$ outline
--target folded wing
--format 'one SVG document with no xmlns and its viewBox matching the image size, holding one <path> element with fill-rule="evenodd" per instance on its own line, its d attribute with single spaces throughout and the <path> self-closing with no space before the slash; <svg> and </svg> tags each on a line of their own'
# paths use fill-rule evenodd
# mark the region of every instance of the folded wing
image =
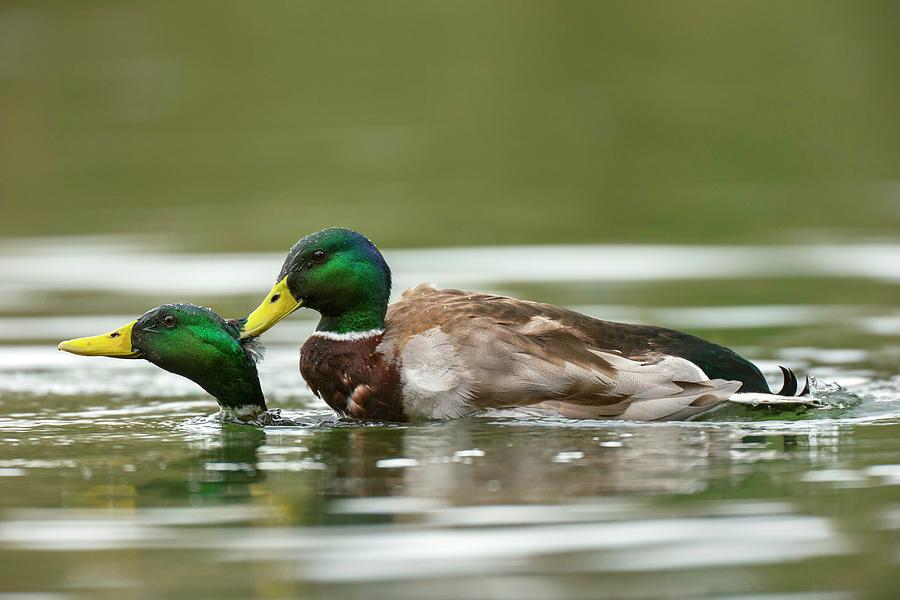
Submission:
<svg viewBox="0 0 900 600">
<path fill-rule="evenodd" d="M 628 357 L 597 334 L 599 321 L 554 307 L 506 298 L 419 287 L 409 292 L 416 301 L 396 304 L 388 318 L 394 320 L 388 330 L 402 333 L 389 342 L 400 352 L 404 402 L 409 415 L 427 418 L 450 418 L 488 408 L 535 407 L 554 410 L 565 416 L 575 418 L 610 418 L 649 421 L 683 419 L 707 410 L 739 390 L 742 382 L 708 378 L 700 368 L 686 359 L 650 351 Z M 585 320 L 586 327 L 579 327 L 578 318 Z"/>
</svg>

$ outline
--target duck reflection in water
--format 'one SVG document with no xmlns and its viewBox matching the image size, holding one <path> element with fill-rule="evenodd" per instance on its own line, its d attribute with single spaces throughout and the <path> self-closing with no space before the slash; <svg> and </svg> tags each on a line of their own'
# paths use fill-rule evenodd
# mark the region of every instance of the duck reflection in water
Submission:
<svg viewBox="0 0 900 600">
<path fill-rule="evenodd" d="M 217 439 L 211 439 L 212 447 L 188 459 L 169 464 L 162 475 L 172 472 L 172 476 L 157 479 L 137 485 L 138 497 L 144 502 L 154 506 L 169 504 L 181 505 L 186 501 L 192 506 L 212 506 L 245 503 L 259 495 L 260 490 L 253 486 L 266 480 L 266 472 L 258 467 L 258 451 L 266 442 L 267 435 L 263 429 L 224 424 Z"/>
</svg>

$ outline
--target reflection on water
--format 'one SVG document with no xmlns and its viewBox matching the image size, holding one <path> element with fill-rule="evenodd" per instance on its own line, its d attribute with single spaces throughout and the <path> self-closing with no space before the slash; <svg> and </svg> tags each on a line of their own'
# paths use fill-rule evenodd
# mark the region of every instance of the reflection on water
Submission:
<svg viewBox="0 0 900 600">
<path fill-rule="evenodd" d="M 208 417 L 216 405 L 193 384 L 139 361 L 77 358 L 55 352 L 55 340 L 103 330 L 166 300 L 207 301 L 226 314 L 239 314 L 253 306 L 281 259 L 270 255 L 180 257 L 118 239 L 112 256 L 107 240 L 55 250 L 24 243 L 10 251 L 25 262 L 0 261 L 8 306 L 0 306 L 0 575 L 3 592 L 43 594 L 60 598 L 140 596 L 266 598 L 613 598 L 682 597 L 843 598 L 865 593 L 890 598 L 900 584 L 900 392 L 896 263 L 874 258 L 896 254 L 896 247 L 854 247 L 847 255 L 864 256 L 869 268 L 852 274 L 838 261 L 806 269 L 808 254 L 768 248 L 764 254 L 781 266 L 774 273 L 756 268 L 761 250 L 746 247 L 720 255 L 721 268 L 672 267 L 693 251 L 643 248 L 643 259 L 617 248 L 530 248 L 389 253 L 402 285 L 421 280 L 509 293 L 571 306 L 597 316 L 681 327 L 740 349 L 777 382 L 779 362 L 811 373 L 831 408 L 793 413 L 728 407 L 694 423 L 652 424 L 568 420 L 499 411 L 455 422 L 371 427 L 339 421 L 301 385 L 296 365 L 297 346 L 315 325 L 309 316 L 293 318 L 272 332 L 261 376 L 266 395 L 296 426 L 259 428 L 226 424 Z M 577 273 L 555 268 L 571 255 L 573 260 L 609 262 L 624 254 L 636 262 L 626 278 L 617 266 L 580 266 Z M 84 279 L 54 272 L 54 265 L 91 264 Z M 165 289 L 154 289 L 146 277 L 167 274 Z M 465 279 L 475 260 L 480 276 Z"/>
<path fill-rule="evenodd" d="M 36 506 L 5 495 L 0 551 L 6 562 L 51 556 L 48 577 L 36 582 L 11 575 L 5 580 L 25 589 L 63 589 L 73 593 L 121 593 L 138 589 L 159 593 L 192 588 L 233 597 L 284 597 L 268 592 L 270 585 L 286 596 L 415 598 L 426 592 L 440 598 L 579 597 L 578 586 L 602 586 L 614 597 L 652 597 L 661 576 L 675 595 L 822 589 L 830 578 L 847 586 L 865 576 L 883 592 L 898 584 L 890 553 L 897 511 L 898 464 L 865 465 L 863 456 L 898 455 L 897 427 L 823 426 L 813 434 L 727 426 L 634 425 L 551 428 L 474 419 L 447 424 L 381 428 L 267 429 L 227 426 L 222 431 L 159 426 L 154 442 L 128 441 L 129 456 L 97 456 L 91 449 L 114 448 L 117 433 L 94 428 L 78 441 L 79 457 L 69 462 L 11 463 L 28 472 L 31 492 L 46 498 L 50 490 L 67 489 L 65 499 Z M 152 573 L 185 562 L 182 581 L 161 580 Z M 52 440 L 44 451 L 50 455 L 70 454 L 71 449 Z"/>
</svg>

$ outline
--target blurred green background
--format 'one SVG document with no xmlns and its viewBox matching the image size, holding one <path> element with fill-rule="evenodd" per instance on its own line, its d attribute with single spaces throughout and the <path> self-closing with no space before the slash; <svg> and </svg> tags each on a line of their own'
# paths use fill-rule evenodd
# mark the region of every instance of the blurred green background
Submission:
<svg viewBox="0 0 900 600">
<path fill-rule="evenodd" d="M 161 235 L 184 250 L 282 250 L 300 235 L 331 224 L 355 227 L 385 246 L 585 242 L 736 242 L 835 241 L 896 236 L 900 218 L 900 2 L 885 1 L 697 2 L 216 2 L 3 1 L 0 13 L 0 237 L 120 233 Z"/>
</svg>

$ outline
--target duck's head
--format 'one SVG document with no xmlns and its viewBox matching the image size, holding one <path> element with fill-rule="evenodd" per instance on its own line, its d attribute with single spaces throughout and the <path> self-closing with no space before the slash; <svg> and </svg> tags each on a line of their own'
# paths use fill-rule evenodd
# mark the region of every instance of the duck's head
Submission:
<svg viewBox="0 0 900 600">
<path fill-rule="evenodd" d="M 210 309 L 190 304 L 166 304 L 149 311 L 139 318 L 113 331 L 100 335 L 64 341 L 57 346 L 60 350 L 84 356 L 105 356 L 119 358 L 143 358 L 165 370 L 191 379 L 216 398 L 221 407 L 245 418 L 266 410 L 265 400 L 259 383 L 256 365 L 262 350 L 251 341 L 240 339 L 238 325 L 224 320 Z"/>
<path fill-rule="evenodd" d="M 329 228 L 302 238 L 291 248 L 271 290 L 256 309 L 243 322 L 241 333 L 242 338 L 258 336 L 298 308 L 305 307 L 319 311 L 321 318 L 318 330 L 339 333 L 359 332 L 383 328 L 391 284 L 390 270 L 382 255 L 371 241 L 358 232 L 342 228 Z"/>
</svg>

